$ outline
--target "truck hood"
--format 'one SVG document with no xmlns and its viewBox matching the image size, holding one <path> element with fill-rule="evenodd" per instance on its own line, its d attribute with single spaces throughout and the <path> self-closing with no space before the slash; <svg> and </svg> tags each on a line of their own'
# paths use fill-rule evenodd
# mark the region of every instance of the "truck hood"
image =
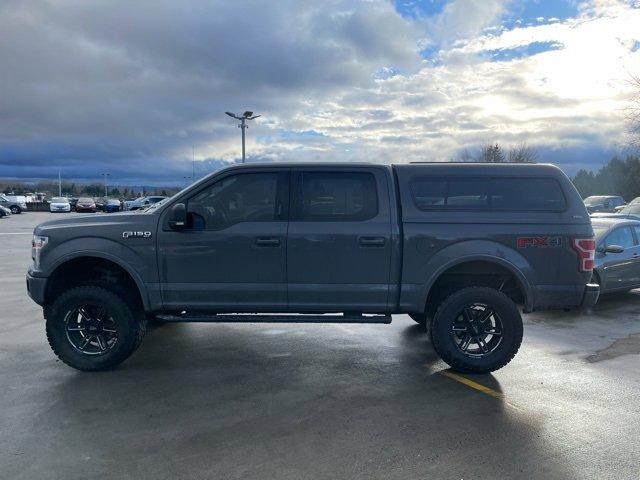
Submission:
<svg viewBox="0 0 640 480">
<path fill-rule="evenodd" d="M 157 213 L 140 213 L 136 212 L 128 212 L 114 213 L 107 215 L 74 216 L 48 221 L 37 225 L 34 230 L 34 234 L 45 235 L 58 231 L 67 233 L 73 231 L 79 236 L 101 236 L 104 231 L 112 233 L 121 227 L 122 231 L 155 227 L 159 217 Z"/>
</svg>

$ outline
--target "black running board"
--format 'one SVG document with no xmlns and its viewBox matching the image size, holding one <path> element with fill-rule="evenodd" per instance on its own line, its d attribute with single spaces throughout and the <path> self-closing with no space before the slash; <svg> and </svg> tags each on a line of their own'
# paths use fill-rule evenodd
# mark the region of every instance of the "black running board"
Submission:
<svg viewBox="0 0 640 480">
<path fill-rule="evenodd" d="M 163 322 L 196 322 L 219 323 L 223 322 L 238 323 L 356 323 L 379 324 L 387 324 L 391 323 L 391 315 L 387 314 L 356 315 L 352 314 L 345 315 L 315 314 L 223 314 L 201 315 L 179 314 L 161 314 L 156 317 Z"/>
</svg>

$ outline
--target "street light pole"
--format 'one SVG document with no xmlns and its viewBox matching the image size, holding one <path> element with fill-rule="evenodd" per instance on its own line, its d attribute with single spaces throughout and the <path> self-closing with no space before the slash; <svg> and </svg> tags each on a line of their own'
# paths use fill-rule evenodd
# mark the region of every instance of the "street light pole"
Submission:
<svg viewBox="0 0 640 480">
<path fill-rule="evenodd" d="M 111 175 L 108 173 L 101 173 L 101 174 L 104 178 L 105 198 L 106 197 L 108 197 L 107 181 L 107 177 Z"/>
<path fill-rule="evenodd" d="M 246 156 L 245 151 L 245 131 L 248 127 L 246 121 L 256 119 L 262 115 L 256 115 L 254 116 L 252 111 L 246 111 L 240 116 L 230 112 L 224 112 L 229 116 L 238 120 L 241 122 L 238 126 L 241 130 L 242 144 L 242 163 L 245 163 Z"/>
</svg>

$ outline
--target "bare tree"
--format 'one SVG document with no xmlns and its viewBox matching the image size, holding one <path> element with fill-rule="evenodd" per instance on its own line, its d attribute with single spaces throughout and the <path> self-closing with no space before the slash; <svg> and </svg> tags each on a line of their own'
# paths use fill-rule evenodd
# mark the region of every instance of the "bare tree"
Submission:
<svg viewBox="0 0 640 480">
<path fill-rule="evenodd" d="M 630 81 L 635 91 L 626 110 L 627 110 L 627 117 L 630 140 L 631 147 L 640 151 L 640 76 L 632 75 Z"/>
<path fill-rule="evenodd" d="M 502 149 L 498 143 L 493 144 L 489 143 L 482 146 L 477 160 L 480 162 L 491 163 L 501 163 L 505 162 L 505 157 Z"/>
<path fill-rule="evenodd" d="M 534 148 L 526 144 L 526 142 L 522 142 L 517 145 L 510 148 L 508 156 L 508 162 L 515 163 L 535 163 L 538 157 L 537 152 Z"/>
</svg>

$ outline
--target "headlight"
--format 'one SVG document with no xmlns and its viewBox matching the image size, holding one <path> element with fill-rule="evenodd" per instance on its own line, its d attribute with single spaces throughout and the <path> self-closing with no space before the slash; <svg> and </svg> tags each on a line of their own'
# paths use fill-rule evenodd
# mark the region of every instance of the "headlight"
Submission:
<svg viewBox="0 0 640 480">
<path fill-rule="evenodd" d="M 32 259 L 35 267 L 39 269 L 41 252 L 48 242 L 48 237 L 36 235 L 33 235 L 32 242 Z"/>
</svg>

